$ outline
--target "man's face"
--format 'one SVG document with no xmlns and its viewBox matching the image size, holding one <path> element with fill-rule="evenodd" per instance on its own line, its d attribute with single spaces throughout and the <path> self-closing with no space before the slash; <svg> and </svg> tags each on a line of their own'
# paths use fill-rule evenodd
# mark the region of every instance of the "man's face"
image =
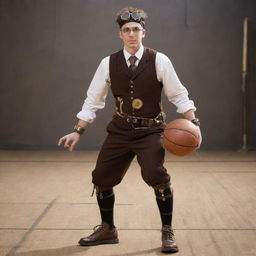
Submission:
<svg viewBox="0 0 256 256">
<path fill-rule="evenodd" d="M 123 40 L 125 48 L 136 50 L 140 48 L 142 40 L 142 39 L 145 35 L 145 31 L 142 26 L 139 23 L 135 22 L 128 22 L 121 27 L 119 34 L 120 38 Z"/>
</svg>

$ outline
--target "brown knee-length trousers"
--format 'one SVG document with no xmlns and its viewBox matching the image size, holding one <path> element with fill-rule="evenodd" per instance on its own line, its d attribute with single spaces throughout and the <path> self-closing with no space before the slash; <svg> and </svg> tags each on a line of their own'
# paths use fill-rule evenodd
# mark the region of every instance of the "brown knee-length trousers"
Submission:
<svg viewBox="0 0 256 256">
<path fill-rule="evenodd" d="M 108 124 L 107 129 L 108 134 L 99 154 L 95 168 L 92 174 L 93 179 L 92 180 L 93 184 L 102 188 L 111 188 L 120 183 L 132 161 L 136 154 L 137 160 L 141 168 L 141 173 L 142 177 L 147 184 L 152 187 L 170 182 L 170 177 L 163 165 L 164 161 L 165 151 L 162 145 L 162 140 L 163 124 L 157 127 L 153 127 L 140 129 L 134 129 L 133 126 L 124 119 L 116 115 L 115 114 L 112 121 Z"/>
</svg>

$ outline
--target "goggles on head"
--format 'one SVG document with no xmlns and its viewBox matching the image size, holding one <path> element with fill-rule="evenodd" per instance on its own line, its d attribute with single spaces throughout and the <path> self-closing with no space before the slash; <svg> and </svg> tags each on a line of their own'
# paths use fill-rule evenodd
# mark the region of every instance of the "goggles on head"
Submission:
<svg viewBox="0 0 256 256">
<path fill-rule="evenodd" d="M 136 11 L 132 12 L 126 12 L 121 15 L 120 16 L 121 20 L 126 21 L 132 20 L 136 21 L 140 21 L 142 17 L 140 13 Z"/>
<path fill-rule="evenodd" d="M 118 20 L 117 20 L 119 24 L 120 28 L 125 24 L 129 22 L 136 22 L 142 25 L 143 29 L 145 26 L 145 24 L 144 19 L 140 13 L 136 11 L 132 12 L 128 12 L 128 11 L 120 15 Z"/>
</svg>

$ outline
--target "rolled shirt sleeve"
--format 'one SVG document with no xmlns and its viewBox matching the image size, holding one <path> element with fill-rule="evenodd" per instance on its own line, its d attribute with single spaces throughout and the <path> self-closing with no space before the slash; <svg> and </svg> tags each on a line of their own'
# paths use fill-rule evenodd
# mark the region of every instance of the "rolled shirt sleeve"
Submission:
<svg viewBox="0 0 256 256">
<path fill-rule="evenodd" d="M 193 101 L 189 99 L 187 90 L 181 83 L 178 77 L 170 60 L 167 56 L 162 53 L 157 52 L 156 59 L 156 68 L 157 76 L 158 80 L 162 82 L 164 91 L 169 101 L 174 104 L 177 108 L 177 112 L 179 113 L 183 113 L 191 109 L 196 110 L 196 108 Z"/>
<path fill-rule="evenodd" d="M 77 114 L 77 118 L 88 122 L 91 123 L 95 120 L 96 116 L 96 111 L 105 107 L 105 100 L 109 90 L 110 85 L 109 70 L 109 56 L 102 60 L 97 69 L 87 91 L 87 96 L 82 107 L 81 111 Z"/>
</svg>

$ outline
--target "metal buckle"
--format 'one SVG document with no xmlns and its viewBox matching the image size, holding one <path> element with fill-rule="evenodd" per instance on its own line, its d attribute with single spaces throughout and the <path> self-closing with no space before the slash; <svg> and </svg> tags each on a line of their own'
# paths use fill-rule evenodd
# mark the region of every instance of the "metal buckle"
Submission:
<svg viewBox="0 0 256 256">
<path fill-rule="evenodd" d="M 137 124 L 138 120 L 137 118 L 132 118 L 132 122 L 133 124 Z"/>
</svg>

